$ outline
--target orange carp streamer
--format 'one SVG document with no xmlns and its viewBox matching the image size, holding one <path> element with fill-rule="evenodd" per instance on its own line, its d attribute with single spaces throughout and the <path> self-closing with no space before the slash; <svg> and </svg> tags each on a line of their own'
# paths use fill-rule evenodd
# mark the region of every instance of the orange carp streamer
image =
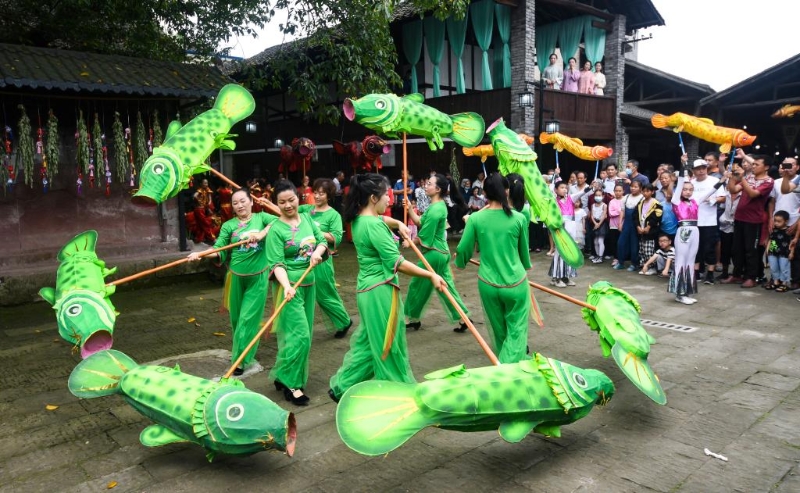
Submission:
<svg viewBox="0 0 800 493">
<path fill-rule="evenodd" d="M 541 143 L 546 144 L 551 143 L 558 152 L 565 150 L 570 153 L 583 160 L 593 161 L 600 160 L 610 157 L 613 153 L 613 149 L 608 147 L 600 146 L 595 146 L 591 147 L 583 145 L 581 139 L 575 138 L 559 133 L 546 134 L 542 132 L 539 137 Z"/>
<path fill-rule="evenodd" d="M 777 110 L 772 114 L 772 118 L 789 118 L 793 117 L 796 113 L 800 113 L 800 105 L 791 105 L 787 104 Z"/>
<path fill-rule="evenodd" d="M 668 116 L 656 113 L 651 119 L 652 125 L 656 128 L 671 128 L 676 133 L 684 131 L 702 140 L 718 144 L 720 152 L 729 153 L 733 147 L 742 147 L 752 145 L 756 138 L 739 129 L 716 126 L 712 120 L 705 118 L 700 118 L 678 112 Z"/>
</svg>

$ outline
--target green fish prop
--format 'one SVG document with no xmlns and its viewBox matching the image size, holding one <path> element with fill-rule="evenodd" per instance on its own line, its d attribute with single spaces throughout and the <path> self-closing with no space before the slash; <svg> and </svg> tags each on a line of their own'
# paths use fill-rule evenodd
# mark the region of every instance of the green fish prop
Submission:
<svg viewBox="0 0 800 493">
<path fill-rule="evenodd" d="M 379 133 L 395 139 L 404 133 L 425 137 L 431 151 L 444 148 L 442 137 L 449 137 L 458 144 L 465 147 L 475 147 L 483 138 L 485 126 L 483 118 L 478 113 L 470 112 L 448 115 L 423 103 L 424 95 L 417 93 L 401 97 L 391 94 L 370 94 L 360 98 L 346 98 L 343 104 L 343 110 L 345 117 Z"/>
<path fill-rule="evenodd" d="M 487 131 L 498 162 L 498 169 L 501 174 L 518 173 L 523 177 L 525 186 L 525 194 L 535 216 L 543 221 L 550 231 L 555 245 L 560 255 L 568 265 L 577 268 L 583 265 L 584 261 L 583 254 L 575 241 L 569 234 L 564 227 L 563 217 L 556 201 L 555 196 L 542 176 L 536 163 L 537 155 L 523 139 L 520 135 L 506 127 L 502 118 L 493 123 Z"/>
<path fill-rule="evenodd" d="M 247 90 L 236 84 L 228 84 L 221 89 L 212 108 L 200 114 L 182 127 L 179 121 L 172 121 L 168 127 L 164 143 L 153 150 L 153 154 L 146 161 L 140 173 L 140 187 L 131 200 L 134 204 L 147 206 L 159 204 L 168 199 L 177 195 L 180 190 L 187 188 L 192 175 L 210 170 L 205 161 L 215 149 L 221 148 L 227 150 L 235 150 L 235 143 L 228 138 L 236 136 L 228 133 L 233 125 L 251 115 L 255 108 L 255 100 Z"/>
<path fill-rule="evenodd" d="M 192 442 L 204 448 L 209 462 L 219 453 L 234 455 L 248 455 L 271 449 L 283 451 L 289 456 L 293 456 L 296 439 L 295 416 L 264 396 L 247 389 L 241 381 L 234 379 L 217 382 L 182 373 L 177 365 L 173 368 L 158 366 L 140 366 L 124 353 L 114 350 L 105 350 L 97 353 L 79 363 L 70 375 L 68 385 L 71 393 L 80 398 L 92 398 L 119 393 L 136 411 L 156 422 L 141 431 L 140 440 L 143 445 L 153 447 L 180 442 Z"/>
<path fill-rule="evenodd" d="M 113 343 L 113 332 L 117 313 L 108 296 L 115 292 L 116 286 L 106 286 L 104 278 L 116 272 L 116 268 L 107 269 L 95 252 L 98 233 L 92 229 L 79 234 L 67 243 L 59 252 L 57 258 L 60 263 L 57 271 L 55 288 L 47 287 L 40 289 L 39 294 L 55 309 L 59 334 L 63 339 L 80 348 L 81 357 L 85 358 L 96 352 L 110 348 Z"/>
<path fill-rule="evenodd" d="M 560 437 L 560 426 L 571 423 L 587 415 L 595 404 L 604 404 L 613 396 L 614 386 L 611 380 L 599 370 L 585 370 L 535 353 L 533 358 L 515 363 L 470 369 L 462 365 L 428 374 L 423 383 L 413 384 L 375 380 L 360 383 L 350 388 L 342 397 L 336 412 L 337 429 L 345 444 L 358 453 L 373 456 L 385 454 L 397 448 L 426 426 L 433 426 L 453 431 L 471 432 L 498 429 L 501 437 L 508 442 L 517 443 L 533 431 L 549 436 Z"/>
<path fill-rule="evenodd" d="M 608 281 L 598 281 L 589 288 L 586 302 L 596 307 L 596 311 L 582 307 L 582 314 L 590 329 L 598 332 L 601 349 L 605 358 L 611 354 L 619 367 L 628 379 L 640 390 L 655 402 L 664 406 L 667 401 L 665 393 L 657 377 L 647 361 L 651 345 L 657 341 L 641 325 L 640 314 L 641 308 L 637 301 L 625 291 L 613 287 Z"/>
</svg>

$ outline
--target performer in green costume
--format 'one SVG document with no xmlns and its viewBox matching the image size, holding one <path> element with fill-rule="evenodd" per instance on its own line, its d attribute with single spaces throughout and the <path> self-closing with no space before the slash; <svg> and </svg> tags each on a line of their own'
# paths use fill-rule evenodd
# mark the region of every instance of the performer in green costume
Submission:
<svg viewBox="0 0 800 493">
<path fill-rule="evenodd" d="M 327 242 L 321 231 L 308 214 L 299 212 L 299 197 L 295 186 L 287 180 L 279 180 L 274 187 L 274 196 L 281 215 L 272 226 L 266 246 L 274 302 L 277 307 L 286 297 L 288 301 L 275 321 L 275 330 L 277 334 L 278 351 L 275 364 L 270 373 L 277 390 L 283 391 L 286 399 L 297 405 L 308 405 L 309 399 L 303 391 L 308 379 L 308 362 L 314 318 L 315 288 L 315 272 L 311 270 L 297 289 L 293 287 L 309 266 L 318 266 L 323 260 L 323 254 L 327 254 Z"/>
<path fill-rule="evenodd" d="M 457 186 L 441 174 L 437 174 L 426 182 L 425 193 L 432 203 L 420 217 L 409 208 L 409 218 L 420 227 L 416 241 L 420 244 L 425 258 L 433 268 L 446 282 L 449 290 L 465 314 L 469 317 L 469 312 L 455 288 L 449 264 L 450 253 L 446 238 L 447 207 L 443 198 L 449 195 L 453 201 L 463 204 L 463 198 L 457 190 Z M 413 278 L 410 283 L 405 303 L 406 328 L 419 329 L 424 309 L 433 291 L 433 285 L 421 278 Z M 440 292 L 439 297 L 451 322 L 459 321 L 461 317 L 445 295 Z M 464 320 L 459 327 L 453 330 L 463 333 L 467 328 Z M 425 267 L 421 260 L 417 265 L 421 268 Z M 451 195 L 450 190 L 457 191 Z"/>
<path fill-rule="evenodd" d="M 232 275 L 228 301 L 233 336 L 232 362 L 236 361 L 259 330 L 266 304 L 268 268 L 264 240 L 271 224 L 276 220 L 275 216 L 262 212 L 252 213 L 253 202 L 248 189 L 242 188 L 233 193 L 231 201 L 235 217 L 225 222 L 212 249 L 222 247 L 246 239 L 254 241 L 231 250 L 208 255 L 211 259 L 216 255 L 222 263 L 230 260 L 229 271 Z M 244 368 L 252 362 L 259 346 L 255 343 L 233 375 L 243 375 Z M 187 258 L 192 261 L 200 260 L 200 252 L 192 252 Z"/>
<path fill-rule="evenodd" d="M 530 311 L 529 287 L 525 271 L 531 267 L 528 249 L 527 223 L 524 216 L 510 208 L 507 197 L 508 181 L 495 172 L 484 183 L 484 192 L 489 202 L 488 207 L 471 215 L 457 249 L 456 266 L 462 269 L 468 263 L 477 243 L 481 253 L 481 264 L 478 272 L 479 280 L 478 287 L 484 312 L 491 329 L 492 342 L 500 363 L 515 363 L 525 358 L 528 334 L 528 319 Z"/>
<path fill-rule="evenodd" d="M 334 337 L 339 338 L 344 338 L 352 325 L 352 321 L 344 306 L 342 299 L 336 287 L 333 258 L 329 258 L 315 267 L 315 287 L 316 301 L 322 310 L 330 319 L 335 330 Z M 315 180 L 312 188 L 314 195 L 315 205 L 301 205 L 299 209 L 300 213 L 307 213 L 319 228 L 326 240 L 330 249 L 335 250 L 341 241 L 343 234 L 342 219 L 340 214 L 328 204 L 334 199 L 336 190 L 332 180 L 322 178 Z"/>
<path fill-rule="evenodd" d="M 409 234 L 407 226 L 390 218 L 381 217 L 388 205 L 388 182 L 379 174 L 354 175 L 350 183 L 350 191 L 345 202 L 344 219 L 352 223 L 352 233 L 358 257 L 359 268 L 356 299 L 360 318 L 360 325 L 351 337 L 350 349 L 344 357 L 343 364 L 330 381 L 329 396 L 336 401 L 353 385 L 373 378 L 383 380 L 411 383 L 415 381 L 408 359 L 405 332 L 402 323 L 403 304 L 400 293 L 397 271 L 416 277 L 426 277 L 439 290 L 445 289 L 447 284 L 439 275 L 430 273 L 405 260 L 398 250 L 397 239 L 386 224 L 401 230 L 405 236 Z"/>
</svg>

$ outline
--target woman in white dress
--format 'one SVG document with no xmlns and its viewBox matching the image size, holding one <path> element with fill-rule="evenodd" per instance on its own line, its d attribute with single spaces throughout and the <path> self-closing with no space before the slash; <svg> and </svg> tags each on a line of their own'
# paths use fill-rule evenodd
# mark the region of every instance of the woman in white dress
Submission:
<svg viewBox="0 0 800 493">
<path fill-rule="evenodd" d="M 604 95 L 604 89 L 606 86 L 606 78 L 602 71 L 603 68 L 601 63 L 597 62 L 595 65 L 595 72 L 594 76 L 595 82 L 595 95 Z"/>
</svg>

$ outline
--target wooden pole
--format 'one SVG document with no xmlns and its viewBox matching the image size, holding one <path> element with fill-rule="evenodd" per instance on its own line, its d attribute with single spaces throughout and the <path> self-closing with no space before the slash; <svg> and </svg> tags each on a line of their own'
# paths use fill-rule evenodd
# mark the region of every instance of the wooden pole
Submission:
<svg viewBox="0 0 800 493">
<path fill-rule="evenodd" d="M 499 365 L 500 363 L 496 356 L 470 320 L 458 304 L 448 289 L 444 289 L 444 293 L 453 307 L 459 314 L 461 318 L 477 341 L 490 360 L 495 365 Z M 404 237 L 429 272 L 435 274 L 435 271 L 425 258 L 421 252 L 408 237 Z"/>
<path fill-rule="evenodd" d="M 404 131 L 403 136 L 403 140 L 402 144 L 403 148 L 403 164 L 404 184 L 403 182 L 404 190 L 404 224 L 408 225 L 408 182 L 407 159 L 407 135 Z"/>
<path fill-rule="evenodd" d="M 564 294 L 534 282 L 528 280 L 528 283 L 530 286 L 550 294 L 568 301 L 575 304 L 591 310 L 596 311 L 596 307 L 583 301 L 573 297 Z M 480 266 L 480 262 L 474 259 L 470 259 L 469 262 L 475 265 Z"/>
<path fill-rule="evenodd" d="M 275 204 L 267 200 L 262 197 L 253 197 L 253 200 L 269 210 L 272 214 L 276 215 L 280 215 L 280 211 Z M 210 172 L 223 181 L 231 186 L 235 189 L 239 189 L 243 187 L 241 187 L 226 176 L 215 169 L 211 168 Z"/>
<path fill-rule="evenodd" d="M 231 366 L 222 378 L 230 378 L 235 370 L 241 363 L 248 353 L 264 333 L 272 324 L 288 301 L 290 300 L 284 297 L 283 301 L 276 307 L 272 315 L 253 338 L 236 361 Z M 292 287 L 296 290 L 311 270 L 314 267 L 310 264 L 298 280 Z"/>
<path fill-rule="evenodd" d="M 184 258 L 160 266 L 142 271 L 120 279 L 118 279 L 106 284 L 108 286 L 117 286 L 155 273 L 164 270 L 189 262 L 189 258 Z M 202 257 L 223 251 L 228 250 L 241 245 L 247 244 L 250 240 L 244 240 L 222 247 L 211 250 L 207 250 L 198 254 L 198 256 Z"/>
</svg>

